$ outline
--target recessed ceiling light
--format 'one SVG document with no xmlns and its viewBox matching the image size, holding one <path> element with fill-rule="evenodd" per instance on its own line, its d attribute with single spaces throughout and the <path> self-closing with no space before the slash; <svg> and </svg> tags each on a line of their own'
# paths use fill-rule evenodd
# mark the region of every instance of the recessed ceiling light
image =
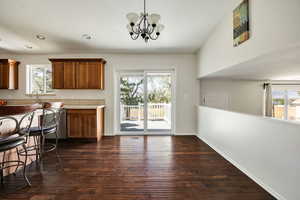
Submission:
<svg viewBox="0 0 300 200">
<path fill-rule="evenodd" d="M 43 35 L 41 34 L 37 34 L 39 35 L 36 35 L 36 38 L 39 40 L 45 40 L 47 38 Z"/>
<path fill-rule="evenodd" d="M 29 45 L 25 45 L 24 47 L 28 49 L 33 49 L 33 47 Z"/>
<path fill-rule="evenodd" d="M 83 38 L 87 40 L 91 40 L 93 38 L 91 36 L 87 34 L 83 34 L 82 37 Z"/>
</svg>

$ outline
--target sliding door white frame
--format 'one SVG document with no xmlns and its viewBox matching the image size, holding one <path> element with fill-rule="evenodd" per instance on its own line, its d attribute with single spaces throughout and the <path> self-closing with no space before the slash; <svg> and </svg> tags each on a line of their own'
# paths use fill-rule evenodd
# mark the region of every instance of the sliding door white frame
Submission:
<svg viewBox="0 0 300 200">
<path fill-rule="evenodd" d="M 145 83 L 144 87 L 145 89 L 145 114 L 144 112 L 146 125 L 145 128 L 145 134 L 150 135 L 174 135 L 175 133 L 175 118 L 176 98 L 176 94 L 175 96 L 176 87 L 175 70 L 146 70 L 144 71 Z M 152 131 L 148 129 L 148 100 L 147 102 L 148 96 L 148 84 L 147 86 L 148 80 L 148 75 L 146 75 L 150 73 L 169 73 L 171 76 L 171 130 L 158 132 L 156 131 Z"/>
<path fill-rule="evenodd" d="M 115 113 L 115 129 L 116 135 L 173 135 L 175 134 L 176 114 L 175 116 L 176 110 L 176 78 L 175 69 L 171 69 L 169 70 L 127 70 L 117 71 L 116 74 L 116 82 L 115 80 L 116 85 L 115 90 L 116 88 L 115 108 L 116 112 Z M 160 132 L 154 131 L 149 131 L 147 126 L 148 118 L 148 101 L 147 103 L 148 95 L 148 85 L 147 87 L 148 78 L 147 73 L 170 73 L 171 75 L 171 130 L 169 131 L 164 131 Z M 131 132 L 127 131 L 125 132 L 120 130 L 121 117 L 120 112 L 121 114 L 120 106 L 121 108 L 120 95 L 120 80 L 122 76 L 136 76 L 143 76 L 144 78 L 144 85 L 143 83 L 144 89 L 144 131 L 137 131 Z"/>
</svg>

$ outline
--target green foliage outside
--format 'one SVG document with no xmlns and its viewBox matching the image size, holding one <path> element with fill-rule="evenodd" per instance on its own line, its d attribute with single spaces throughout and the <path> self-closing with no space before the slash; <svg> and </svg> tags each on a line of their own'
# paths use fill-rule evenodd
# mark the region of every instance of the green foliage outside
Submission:
<svg viewBox="0 0 300 200">
<path fill-rule="evenodd" d="M 120 95 L 122 104 L 127 105 L 138 105 L 139 103 L 143 103 L 143 79 L 141 80 L 137 80 L 131 81 L 127 78 L 121 78 L 121 82 Z"/>
<path fill-rule="evenodd" d="M 274 99 L 273 100 L 273 104 L 276 105 L 284 105 L 284 99 L 278 98 Z"/>
<path fill-rule="evenodd" d="M 144 94 L 143 89 L 144 85 L 144 80 L 140 78 L 128 77 L 122 77 L 120 81 L 121 81 L 121 86 L 120 95 L 122 104 L 127 105 L 134 105 L 143 104 Z M 151 77 L 152 76 L 148 77 L 148 103 L 170 103 L 171 99 L 171 81 L 169 76 L 161 76 L 157 77 L 155 76 Z"/>
<path fill-rule="evenodd" d="M 53 92 L 52 87 L 52 76 L 51 67 L 32 67 L 31 71 L 32 81 L 32 85 L 31 92 L 34 94 L 41 94 L 46 92 L 47 93 L 51 93 Z"/>
<path fill-rule="evenodd" d="M 171 80 L 170 76 L 152 77 L 150 76 L 148 79 L 148 85 L 149 89 L 148 94 L 148 102 L 153 103 L 166 103 L 166 104 L 170 103 L 171 99 Z"/>
</svg>

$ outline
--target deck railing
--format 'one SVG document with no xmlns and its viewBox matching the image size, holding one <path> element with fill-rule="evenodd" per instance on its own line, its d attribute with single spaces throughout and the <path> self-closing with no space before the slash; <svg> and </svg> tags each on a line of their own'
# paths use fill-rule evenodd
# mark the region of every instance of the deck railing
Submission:
<svg viewBox="0 0 300 200">
<path fill-rule="evenodd" d="M 148 120 L 163 120 L 169 122 L 171 122 L 171 104 L 167 104 L 161 103 L 163 104 L 148 104 Z M 140 105 L 121 105 L 121 116 L 123 121 L 127 120 L 132 121 L 137 121 L 144 120 L 144 105 L 142 104 L 138 104 Z"/>
</svg>

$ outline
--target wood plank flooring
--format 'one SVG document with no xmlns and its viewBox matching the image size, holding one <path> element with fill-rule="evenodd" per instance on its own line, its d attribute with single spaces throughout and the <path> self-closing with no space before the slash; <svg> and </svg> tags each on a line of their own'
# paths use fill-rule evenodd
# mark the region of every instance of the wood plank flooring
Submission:
<svg viewBox="0 0 300 200">
<path fill-rule="evenodd" d="M 56 157 L 49 154 L 44 163 L 44 169 L 40 172 L 33 164 L 27 172 L 32 183 L 32 188 L 14 189 L 24 184 L 20 176 L 15 177 L 11 176 L 5 178 L 6 185 L 0 188 L 0 199 L 33 200 L 201 200 L 268 200 L 275 199 L 254 182 L 214 151 L 207 145 L 194 136 L 180 136 L 176 137 L 166 136 L 123 136 L 119 137 L 104 137 L 99 144 L 91 142 L 65 141 L 60 143 L 60 151 L 62 166 L 58 163 Z"/>
</svg>

